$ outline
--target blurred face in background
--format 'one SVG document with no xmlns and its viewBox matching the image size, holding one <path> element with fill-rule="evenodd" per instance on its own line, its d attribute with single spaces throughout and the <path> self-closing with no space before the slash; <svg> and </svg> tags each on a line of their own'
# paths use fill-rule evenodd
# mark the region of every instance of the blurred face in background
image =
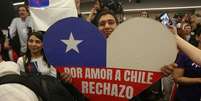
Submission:
<svg viewBox="0 0 201 101">
<path fill-rule="evenodd" d="M 104 14 L 106 15 L 102 15 L 99 20 L 98 23 L 98 28 L 102 33 L 103 31 L 103 33 L 106 38 L 110 37 L 108 36 L 111 35 L 111 34 L 117 26 L 117 23 L 114 16 L 110 14 Z"/>
<path fill-rule="evenodd" d="M 190 25 L 186 25 L 185 27 L 184 25 L 183 33 L 186 35 L 190 35 L 190 34 L 192 30 Z"/>
<path fill-rule="evenodd" d="M 148 12 L 144 11 L 142 12 L 141 12 L 140 16 L 143 17 L 147 17 L 148 18 L 149 17 Z"/>
<path fill-rule="evenodd" d="M 22 6 L 18 8 L 18 13 L 20 18 L 25 19 L 28 15 L 29 17 L 29 13 L 27 8 L 23 6 Z"/>
<path fill-rule="evenodd" d="M 101 5 L 99 1 L 100 0 L 95 0 L 94 8 L 97 10 L 100 10 L 101 9 Z"/>
</svg>

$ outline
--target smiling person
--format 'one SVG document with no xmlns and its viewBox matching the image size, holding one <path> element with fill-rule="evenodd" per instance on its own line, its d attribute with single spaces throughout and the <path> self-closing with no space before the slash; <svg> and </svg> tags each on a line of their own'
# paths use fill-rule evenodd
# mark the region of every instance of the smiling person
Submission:
<svg viewBox="0 0 201 101">
<path fill-rule="evenodd" d="M 117 17 L 112 12 L 107 10 L 104 10 L 102 11 L 97 15 L 96 24 L 95 24 L 102 33 L 106 39 L 107 38 L 112 34 L 112 33 L 118 25 L 119 23 Z M 128 101 L 158 101 L 162 99 L 163 99 L 162 85 L 160 81 L 158 82 L 154 85 L 149 88 L 141 93 L 139 96 L 135 97 L 134 97 L 130 100 Z M 169 65 L 168 65 L 161 67 L 161 71 L 164 76 L 168 76 L 169 75 L 173 72 L 173 68 L 175 67 L 175 64 L 171 64 Z"/>
<path fill-rule="evenodd" d="M 119 23 L 117 17 L 111 12 L 107 10 L 105 10 L 101 12 L 97 15 L 97 21 L 96 19 L 95 24 L 98 28 L 103 34 L 107 39 L 118 25 Z"/>
<path fill-rule="evenodd" d="M 33 32 L 29 34 L 27 42 L 27 50 L 24 56 L 20 57 L 17 62 L 19 66 L 21 71 L 23 72 L 30 73 L 39 73 L 43 75 L 49 75 L 55 77 L 56 77 L 57 73 L 56 75 L 56 69 L 52 66 L 49 64 L 48 63 L 46 58 L 44 54 L 43 47 L 43 34 L 46 32 L 40 31 L 36 32 Z"/>
</svg>

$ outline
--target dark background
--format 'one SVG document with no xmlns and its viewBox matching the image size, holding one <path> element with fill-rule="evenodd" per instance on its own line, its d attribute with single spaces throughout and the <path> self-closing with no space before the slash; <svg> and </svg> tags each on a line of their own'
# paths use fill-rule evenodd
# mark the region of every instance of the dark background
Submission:
<svg viewBox="0 0 201 101">
<path fill-rule="evenodd" d="M 196 6 L 200 6 L 197 8 L 201 9 L 201 0 L 141 0 L 141 2 L 139 3 L 134 2 L 135 0 L 131 0 L 129 1 L 133 1 L 131 2 L 128 1 L 130 0 L 120 0 L 122 2 L 124 10 L 127 12 L 132 12 L 129 14 L 133 14 L 134 12 L 134 10 L 144 9 L 151 8 L 155 8 L 172 7 L 179 7 Z M 7 29 L 7 28 L 12 20 L 16 15 L 15 7 L 12 5 L 13 3 L 26 1 L 28 0 L 0 0 L 0 28 Z M 83 14 L 88 14 L 90 10 L 93 6 L 94 2 L 94 0 L 81 0 L 81 10 Z M 185 9 L 184 12 L 186 12 Z M 153 11 L 150 12 L 153 13 Z M 175 11 L 177 11 L 176 9 Z"/>
</svg>

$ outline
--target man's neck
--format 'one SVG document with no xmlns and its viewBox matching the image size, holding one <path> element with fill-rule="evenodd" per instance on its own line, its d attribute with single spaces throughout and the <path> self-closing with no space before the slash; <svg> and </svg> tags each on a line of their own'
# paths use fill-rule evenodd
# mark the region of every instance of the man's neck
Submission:
<svg viewBox="0 0 201 101">
<path fill-rule="evenodd" d="M 33 54 L 32 52 L 32 58 L 37 58 L 42 56 L 42 54 L 41 53 L 37 53 Z"/>
<path fill-rule="evenodd" d="M 21 17 L 21 20 L 24 21 L 25 21 L 27 17 Z"/>
</svg>

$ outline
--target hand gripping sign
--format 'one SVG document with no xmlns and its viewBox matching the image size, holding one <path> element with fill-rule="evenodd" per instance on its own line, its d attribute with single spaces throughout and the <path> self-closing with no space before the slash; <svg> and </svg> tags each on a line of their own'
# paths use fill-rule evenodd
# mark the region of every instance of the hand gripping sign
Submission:
<svg viewBox="0 0 201 101">
<path fill-rule="evenodd" d="M 81 19 L 77 18 L 68 18 L 59 21 L 50 27 L 45 35 L 44 40 L 44 50 L 47 57 L 49 63 L 56 67 L 59 72 L 67 72 L 71 74 L 73 79 L 72 84 L 90 99 L 90 101 L 127 101 L 141 92 L 156 82 L 161 78 L 160 67 L 174 62 L 176 55 L 177 51 L 174 37 L 163 25 L 156 21 L 151 19 L 141 18 L 135 18 L 127 21 L 119 25 L 112 34 L 107 41 L 95 26 Z"/>
</svg>

